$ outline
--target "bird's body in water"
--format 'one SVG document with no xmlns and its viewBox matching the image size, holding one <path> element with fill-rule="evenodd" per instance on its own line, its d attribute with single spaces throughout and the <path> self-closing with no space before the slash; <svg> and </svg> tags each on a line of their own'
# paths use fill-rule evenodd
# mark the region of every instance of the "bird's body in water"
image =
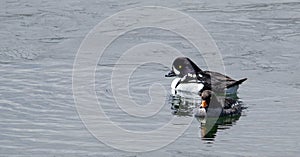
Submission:
<svg viewBox="0 0 300 157">
<path fill-rule="evenodd" d="M 218 93 L 232 94 L 236 94 L 239 86 L 242 83 L 248 79 L 246 78 L 238 80 L 235 80 L 230 77 L 217 72 L 209 71 L 204 71 L 199 68 L 192 60 L 186 57 L 179 57 L 174 60 L 174 61 L 172 65 L 172 70 L 166 75 L 164 76 L 169 77 L 178 77 L 173 80 L 172 84 L 172 88 L 175 92 L 172 91 L 172 93 L 176 93 L 178 91 L 183 91 L 191 89 L 191 88 L 187 88 L 187 86 L 199 86 L 196 88 L 192 88 L 196 91 L 188 91 L 191 92 L 197 92 L 195 93 L 201 92 L 205 90 L 212 90 Z M 199 84 L 203 85 L 203 86 L 200 90 Z"/>
</svg>

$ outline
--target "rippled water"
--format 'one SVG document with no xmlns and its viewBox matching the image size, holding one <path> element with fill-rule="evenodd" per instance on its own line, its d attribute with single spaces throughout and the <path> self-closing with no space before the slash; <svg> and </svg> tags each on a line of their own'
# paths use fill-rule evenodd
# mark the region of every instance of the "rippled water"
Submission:
<svg viewBox="0 0 300 157">
<path fill-rule="evenodd" d="M 235 2 L 226 0 L 179 2 L 162 2 L 158 1 L 148 2 L 129 1 L 125 2 L 111 1 L 34 1 L 7 0 L 0 2 L 0 73 L 0 156 L 156 156 L 258 156 L 295 156 L 299 155 L 300 139 L 299 107 L 300 81 L 299 69 L 300 16 L 300 2 L 291 0 L 283 1 L 243 1 Z M 145 153 L 132 153 L 120 151 L 107 146 L 94 138 L 84 126 L 77 113 L 72 92 L 72 75 L 74 59 L 80 44 L 88 32 L 103 19 L 121 10 L 145 5 L 158 5 L 178 9 L 198 20 L 208 31 L 216 42 L 221 52 L 225 65 L 226 73 L 236 79 L 248 77 L 247 81 L 240 87 L 238 95 L 248 108 L 238 120 L 234 120 L 214 128 L 213 141 L 209 142 L 201 137 L 204 128 L 199 128 L 199 123 L 195 118 L 185 133 L 173 143 L 158 150 Z M 171 32 L 164 30 L 144 28 L 128 32 L 115 41 L 113 45 L 109 47 L 99 61 L 96 71 L 96 92 L 99 100 L 110 119 L 127 129 L 141 131 L 145 131 L 162 126 L 173 116 L 168 97 L 163 97 L 162 108 L 158 114 L 148 119 L 141 119 L 127 115 L 116 106 L 113 99 L 109 80 L 113 69 L 120 55 L 129 48 L 137 44 L 147 42 L 159 42 L 173 46 L 185 55 L 191 58 L 203 69 L 207 68 L 199 52 L 184 39 Z M 147 93 L 150 83 L 159 82 L 169 90 L 170 79 L 164 78 L 164 74 L 168 72 L 169 67 L 153 63 L 139 66 L 131 76 L 129 83 L 132 98 L 140 105 L 151 100 Z M 174 59 L 167 56 L 160 52 L 161 58 L 170 62 Z M 125 70 L 130 65 L 124 65 Z"/>
</svg>

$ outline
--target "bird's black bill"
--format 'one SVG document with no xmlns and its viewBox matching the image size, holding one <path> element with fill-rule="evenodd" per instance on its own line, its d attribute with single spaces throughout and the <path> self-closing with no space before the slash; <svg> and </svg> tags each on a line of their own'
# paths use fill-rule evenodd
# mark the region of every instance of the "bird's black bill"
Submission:
<svg viewBox="0 0 300 157">
<path fill-rule="evenodd" d="M 177 75 L 172 71 L 169 72 L 169 73 L 164 76 L 167 77 L 173 77 Z"/>
</svg>

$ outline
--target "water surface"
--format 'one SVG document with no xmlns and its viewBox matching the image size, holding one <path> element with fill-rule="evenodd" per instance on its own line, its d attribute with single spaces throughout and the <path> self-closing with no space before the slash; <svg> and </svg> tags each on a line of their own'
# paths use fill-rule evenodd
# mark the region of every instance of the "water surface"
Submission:
<svg viewBox="0 0 300 157">
<path fill-rule="evenodd" d="M 182 2 L 176 1 L 168 1 L 164 2 L 156 1 L 147 2 L 129 1 L 124 2 L 114 1 L 34 1 L 7 0 L 0 2 L 0 74 L 0 156 L 258 156 L 297 156 L 299 152 L 300 140 L 299 106 L 300 96 L 299 54 L 300 30 L 300 3 L 292 0 L 244 1 L 234 2 L 229 0 L 199 1 Z M 77 113 L 72 92 L 72 70 L 75 56 L 80 44 L 88 32 L 103 19 L 121 10 L 145 5 L 157 5 L 177 9 L 191 16 L 200 22 L 208 31 L 216 42 L 222 54 L 225 66 L 226 73 L 236 79 L 248 77 L 248 80 L 239 88 L 239 97 L 246 104 L 248 108 L 243 115 L 226 129 L 219 128 L 214 135 L 214 141 L 208 143 L 201 138 L 201 129 L 198 121 L 194 119 L 188 130 L 177 140 L 169 145 L 159 150 L 145 153 L 132 153 L 120 151 L 107 146 L 96 139 L 90 134 L 81 121 Z M 173 33 L 164 30 L 150 29 L 141 29 L 126 33 L 110 47 L 99 61 L 96 71 L 96 91 L 109 117 L 127 129 L 144 131 L 162 126 L 173 116 L 170 104 L 167 97 L 159 114 L 148 119 L 139 119 L 129 116 L 114 106 L 109 82 L 112 70 L 117 60 L 124 51 L 134 45 L 145 42 L 160 42 L 173 46 L 192 59 L 203 69 L 207 68 L 200 54 L 187 41 Z M 137 103 L 150 101 L 147 91 L 151 82 L 159 82 L 168 89 L 172 80 L 162 77 L 169 71 L 168 67 L 152 63 L 140 66 L 132 75 L 130 82 L 133 97 Z M 174 60 L 167 56 L 161 55 L 166 60 Z"/>
</svg>

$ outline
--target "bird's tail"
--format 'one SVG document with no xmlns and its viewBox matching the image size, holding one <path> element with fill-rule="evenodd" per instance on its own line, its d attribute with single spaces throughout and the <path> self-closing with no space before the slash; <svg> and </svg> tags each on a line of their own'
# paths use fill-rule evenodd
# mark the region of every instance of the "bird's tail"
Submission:
<svg viewBox="0 0 300 157">
<path fill-rule="evenodd" d="M 242 78 L 244 79 L 241 79 L 232 84 L 228 85 L 227 88 L 234 87 L 232 86 L 238 85 L 242 83 L 248 79 L 246 78 Z"/>
</svg>

